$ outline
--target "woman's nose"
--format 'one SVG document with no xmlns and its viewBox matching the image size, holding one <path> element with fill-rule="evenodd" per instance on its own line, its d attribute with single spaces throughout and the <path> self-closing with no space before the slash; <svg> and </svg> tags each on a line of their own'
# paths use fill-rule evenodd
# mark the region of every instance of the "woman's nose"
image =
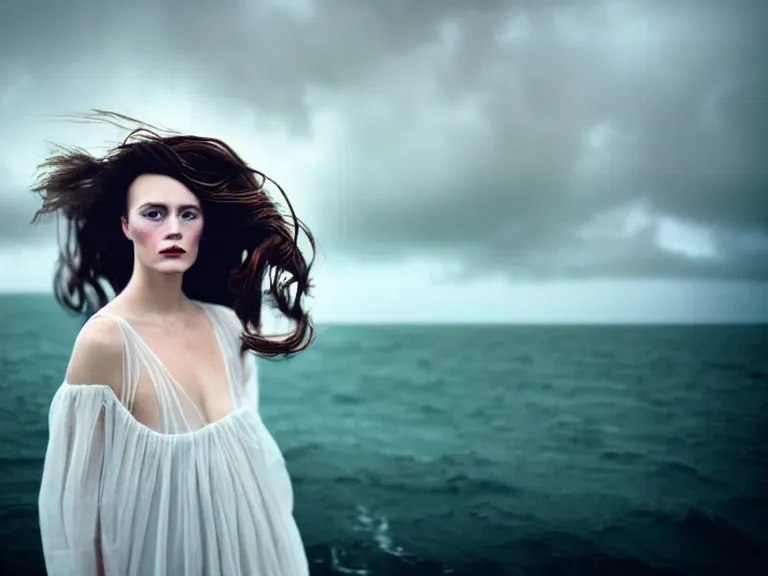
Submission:
<svg viewBox="0 0 768 576">
<path fill-rule="evenodd" d="M 170 234 L 176 234 L 180 235 L 180 233 L 181 223 L 179 218 L 172 217 L 171 219 L 170 217 Z"/>
<path fill-rule="evenodd" d="M 168 232 L 166 235 L 167 240 L 181 240 L 180 224 L 178 219 L 172 217 L 169 224 Z"/>
</svg>

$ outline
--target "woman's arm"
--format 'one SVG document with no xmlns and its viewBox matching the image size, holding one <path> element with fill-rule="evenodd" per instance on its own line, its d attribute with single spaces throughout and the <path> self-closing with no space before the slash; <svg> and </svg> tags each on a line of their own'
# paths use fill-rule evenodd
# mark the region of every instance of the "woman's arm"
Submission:
<svg viewBox="0 0 768 576">
<path fill-rule="evenodd" d="M 114 389 L 120 385 L 122 346 L 117 330 L 106 321 L 94 319 L 84 326 L 75 345 L 66 378 L 67 384 L 61 387 L 54 397 L 49 412 L 49 436 L 39 497 L 39 512 L 41 535 L 46 566 L 49 576 L 91 576 L 104 574 L 101 552 L 100 511 L 102 492 L 102 479 L 106 460 L 105 405 L 109 389 L 91 384 L 102 384 Z"/>
</svg>

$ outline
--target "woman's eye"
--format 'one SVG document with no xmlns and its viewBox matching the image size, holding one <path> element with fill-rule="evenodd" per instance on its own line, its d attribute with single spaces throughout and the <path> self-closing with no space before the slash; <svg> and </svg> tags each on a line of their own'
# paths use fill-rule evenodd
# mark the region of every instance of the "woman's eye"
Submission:
<svg viewBox="0 0 768 576">
<path fill-rule="evenodd" d="M 187 211 L 182 213 L 182 219 L 187 220 L 191 220 L 195 219 L 197 216 L 196 212 L 191 211 Z"/>
<path fill-rule="evenodd" d="M 150 210 L 146 212 L 145 211 L 144 216 L 152 220 L 160 219 L 161 215 L 161 214 L 159 210 Z"/>
</svg>

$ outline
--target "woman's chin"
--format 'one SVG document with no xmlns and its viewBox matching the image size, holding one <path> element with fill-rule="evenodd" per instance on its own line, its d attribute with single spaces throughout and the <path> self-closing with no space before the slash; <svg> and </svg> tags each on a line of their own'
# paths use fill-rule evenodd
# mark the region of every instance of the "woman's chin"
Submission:
<svg viewBox="0 0 768 576">
<path fill-rule="evenodd" d="M 164 273 L 182 273 L 187 271 L 191 266 L 191 262 L 186 261 L 186 259 L 178 258 L 180 259 L 168 259 L 160 262 L 151 268 L 157 271 Z"/>
</svg>

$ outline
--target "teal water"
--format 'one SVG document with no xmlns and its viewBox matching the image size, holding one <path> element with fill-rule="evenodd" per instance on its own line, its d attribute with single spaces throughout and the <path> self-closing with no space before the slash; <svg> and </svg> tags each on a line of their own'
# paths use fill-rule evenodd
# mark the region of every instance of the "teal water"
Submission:
<svg viewBox="0 0 768 576">
<path fill-rule="evenodd" d="M 485 326 L 320 326 L 315 346 L 290 362 L 261 362 L 262 413 L 283 451 L 295 484 L 296 516 L 316 575 L 537 574 L 768 574 L 768 330 L 763 326 L 630 327 Z M 0 574 L 44 574 L 37 525 L 36 501 L 47 434 L 47 407 L 64 371 L 74 337 L 83 322 L 60 311 L 49 296 L 0 296 Z"/>
</svg>

